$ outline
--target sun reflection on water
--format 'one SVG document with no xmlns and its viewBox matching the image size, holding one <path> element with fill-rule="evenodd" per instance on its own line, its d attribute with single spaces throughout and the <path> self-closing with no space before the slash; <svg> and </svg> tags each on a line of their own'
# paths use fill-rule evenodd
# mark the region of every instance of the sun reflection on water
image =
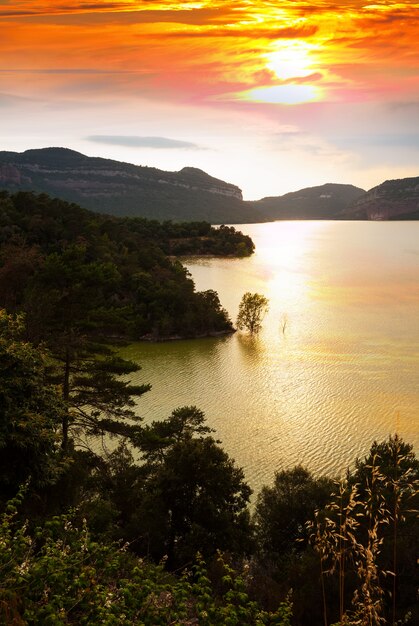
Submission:
<svg viewBox="0 0 419 626">
<path fill-rule="evenodd" d="M 256 254 L 246 259 L 191 259 L 188 264 L 198 289 L 215 289 L 234 321 L 243 292 L 259 292 L 269 298 L 270 306 L 260 334 L 254 338 L 240 332 L 226 338 L 131 346 L 125 356 L 137 359 L 143 368 L 138 382 L 150 382 L 154 389 L 140 399 L 139 414 L 151 420 L 165 417 L 177 406 L 195 404 L 203 410 L 226 450 L 245 471 L 247 478 L 255 490 L 271 481 L 275 471 L 301 462 L 317 473 L 342 474 L 355 457 L 366 453 L 373 439 L 384 439 L 398 427 L 402 436 L 419 450 L 419 390 L 417 378 L 419 367 L 419 300 L 417 296 L 419 269 L 419 223 L 280 222 L 239 227 L 256 242 Z M 284 315 L 288 321 L 283 329 Z"/>
</svg>

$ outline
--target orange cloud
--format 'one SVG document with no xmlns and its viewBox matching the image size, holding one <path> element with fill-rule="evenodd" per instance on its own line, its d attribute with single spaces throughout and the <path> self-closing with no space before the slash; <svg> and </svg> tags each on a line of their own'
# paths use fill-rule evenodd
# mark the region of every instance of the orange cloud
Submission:
<svg viewBox="0 0 419 626">
<path fill-rule="evenodd" d="M 111 98 L 117 88 L 125 95 L 200 101 L 261 88 L 278 87 L 277 91 L 290 84 L 310 86 L 310 78 L 321 99 L 335 101 L 346 99 L 387 99 L 397 89 L 397 99 L 419 97 L 417 73 L 419 29 L 416 15 L 419 4 L 412 2 L 366 4 L 358 0 L 334 3 L 321 0 L 288 2 L 211 0 L 159 1 L 66 2 L 62 1 L 42 2 L 18 0 L 3 6 L 0 12 L 0 49 L 3 69 L 28 70 L 27 74 L 11 73 L 3 80 L 8 93 L 25 97 L 30 91 L 43 89 L 59 98 L 63 94 L 84 95 L 98 91 L 105 96 L 107 87 L 102 74 L 108 71 L 108 93 Z M 74 70 L 97 70 L 97 77 L 82 80 Z M 45 71 L 45 79 L 40 82 L 29 70 Z M 280 60 L 272 71 L 272 57 L 275 53 Z"/>
</svg>

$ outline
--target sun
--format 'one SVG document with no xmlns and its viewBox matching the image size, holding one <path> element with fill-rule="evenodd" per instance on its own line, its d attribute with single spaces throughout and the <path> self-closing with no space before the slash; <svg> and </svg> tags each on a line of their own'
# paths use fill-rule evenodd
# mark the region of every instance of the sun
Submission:
<svg viewBox="0 0 419 626">
<path fill-rule="evenodd" d="M 315 46 L 303 41 L 285 40 L 280 43 L 279 48 L 267 54 L 266 57 L 268 61 L 267 68 L 274 72 L 279 79 L 283 80 L 287 80 L 295 78 L 303 78 L 312 74 L 315 70 L 313 66 L 314 62 L 313 53 Z"/>
<path fill-rule="evenodd" d="M 266 66 L 278 79 L 278 84 L 257 87 L 243 93 L 244 99 L 256 102 L 273 103 L 291 105 L 319 101 L 323 96 L 323 91 L 319 85 L 313 85 L 310 77 L 317 72 L 315 56 L 316 45 L 300 40 L 282 40 L 275 44 L 275 48 L 264 55 Z"/>
</svg>

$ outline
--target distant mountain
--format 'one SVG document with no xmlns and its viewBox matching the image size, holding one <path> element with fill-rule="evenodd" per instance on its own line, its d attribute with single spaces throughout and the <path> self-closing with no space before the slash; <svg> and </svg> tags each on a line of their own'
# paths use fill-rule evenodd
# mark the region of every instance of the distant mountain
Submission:
<svg viewBox="0 0 419 626">
<path fill-rule="evenodd" d="M 24 190 L 47 193 L 95 211 L 120 216 L 138 216 L 162 220 L 185 221 L 198 221 L 205 220 L 211 223 L 239 223 L 264 221 L 264 217 L 258 211 L 256 207 L 243 202 L 241 188 L 212 177 L 197 168 L 187 167 L 178 172 L 168 172 L 155 168 L 135 165 L 102 158 L 92 157 L 64 148 L 46 148 L 26 151 L 22 153 L 10 152 L 0 152 L 0 188 L 13 192 Z"/>
<path fill-rule="evenodd" d="M 345 219 L 393 220 L 419 220 L 419 177 L 408 178 L 392 180 L 388 180 L 370 190 L 358 199 L 349 207 L 343 211 L 341 217 Z"/>
<path fill-rule="evenodd" d="M 267 220 L 293 219 L 332 219 L 366 193 L 363 189 L 351 185 L 329 183 L 319 186 L 311 187 L 276 197 L 267 197 L 251 203 Z"/>
<path fill-rule="evenodd" d="M 256 201 L 243 201 L 240 188 L 211 176 L 196 167 L 186 167 L 178 172 L 173 172 L 96 157 L 89 157 L 67 148 L 47 148 L 26 151 L 22 153 L 0 151 L 0 188 L 13 192 L 24 190 L 49 194 L 98 212 L 121 216 L 132 216 L 175 221 L 206 221 L 212 224 L 234 224 L 294 219 L 419 219 L 419 177 L 387 181 L 367 192 L 353 185 L 328 183 L 320 186 L 306 188 L 277 197 L 266 197 Z"/>
</svg>

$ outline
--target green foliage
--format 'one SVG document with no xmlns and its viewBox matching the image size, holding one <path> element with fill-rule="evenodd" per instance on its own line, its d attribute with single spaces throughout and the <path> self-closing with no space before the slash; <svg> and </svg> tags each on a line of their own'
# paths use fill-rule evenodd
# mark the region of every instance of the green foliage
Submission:
<svg viewBox="0 0 419 626">
<path fill-rule="evenodd" d="M 245 235 L 233 227 L 222 225 L 216 229 L 206 222 L 191 222 L 175 223 L 167 221 L 161 223 L 154 220 L 136 219 L 135 224 L 136 231 L 151 240 L 158 242 L 162 250 L 167 254 L 179 256 L 187 256 L 196 255 L 203 256 L 207 255 L 216 256 L 250 256 L 254 251 L 254 245 L 250 237 Z"/>
<path fill-rule="evenodd" d="M 151 626 L 198 623 L 209 626 L 244 625 L 253 626 L 290 626 L 291 607 L 289 602 L 283 602 L 275 613 L 264 612 L 247 596 L 243 576 L 223 564 L 223 592 L 216 596 L 203 562 L 200 558 L 192 570 L 177 578 L 165 573 L 162 566 L 155 566 L 131 556 L 124 547 L 93 541 L 85 521 L 79 529 L 71 515 L 56 517 L 29 533 L 27 525 L 15 521 L 21 497 L 10 502 L 0 524 L 0 570 L 2 583 L 0 589 L 0 623 L 60 625 L 70 624 L 137 625 Z"/>
<path fill-rule="evenodd" d="M 25 312 L 27 338 L 36 345 L 43 344 L 51 353 L 51 380 L 60 386 L 69 411 L 62 416 L 62 448 L 68 450 L 71 438 L 111 433 L 132 436 L 137 428 L 126 419 L 134 419 L 133 399 L 148 391 L 149 385 L 133 386 L 117 376 L 137 371 L 140 366 L 115 357 L 110 345 L 141 337 L 164 338 L 175 336 L 198 336 L 232 331 L 232 325 L 215 291 L 196 292 L 187 272 L 178 261 L 170 261 L 165 253 L 174 253 L 172 242 L 188 241 L 194 252 L 208 252 L 229 254 L 238 253 L 237 246 L 243 244 L 249 254 L 253 248 L 251 240 L 231 228 L 213 229 L 209 224 L 197 223 L 176 225 L 140 219 L 118 219 L 91 213 L 81 208 L 47 196 L 21 192 L 13 196 L 0 195 L 0 305 L 8 306 L 11 312 Z"/>
<path fill-rule="evenodd" d="M 197 293 L 186 269 L 177 261 L 167 257 L 179 253 L 235 255 L 251 254 L 254 247 L 250 239 L 230 227 L 212 228 L 208 223 L 174 224 L 139 219 L 119 218 L 96 214 L 60 200 L 21 191 L 13 196 L 0 195 L 0 305 L 11 311 L 27 311 L 30 338 L 36 341 L 45 326 L 66 325 L 71 316 L 79 335 L 87 331 L 111 339 L 166 338 L 172 336 L 193 336 L 232 331 L 232 325 L 215 292 Z"/>
<path fill-rule="evenodd" d="M 195 407 L 184 407 L 174 411 L 167 420 L 154 423 L 140 431 L 138 439 L 133 441 L 143 455 L 144 463 L 137 467 L 127 449 L 118 449 L 112 456 L 104 473 L 98 475 L 99 486 L 98 491 L 109 503 L 109 508 L 116 512 L 114 536 L 133 542 L 133 548 L 137 553 L 151 555 L 156 561 L 167 555 L 169 569 L 182 566 L 193 560 L 199 550 L 206 558 L 214 555 L 217 548 L 230 551 L 239 556 L 250 552 L 252 532 L 247 506 L 251 490 L 245 482 L 243 473 L 209 434 L 210 430 L 205 424 L 204 414 Z M 125 494 L 126 502 L 119 496 Z"/>
<path fill-rule="evenodd" d="M 239 310 L 236 323 L 239 329 L 247 329 L 251 334 L 256 333 L 262 328 L 262 321 L 264 316 L 268 310 L 268 299 L 262 295 L 255 293 L 246 292 L 243 296 L 239 306 Z"/>
<path fill-rule="evenodd" d="M 40 488 L 55 480 L 60 472 L 60 463 L 56 454 L 59 441 L 56 433 L 66 409 L 55 390 L 47 384 L 46 371 L 46 359 L 43 353 L 22 340 L 24 325 L 21 317 L 10 316 L 0 309 L 0 501 L 15 494 L 20 484 L 30 479 L 34 487 Z"/>
</svg>

